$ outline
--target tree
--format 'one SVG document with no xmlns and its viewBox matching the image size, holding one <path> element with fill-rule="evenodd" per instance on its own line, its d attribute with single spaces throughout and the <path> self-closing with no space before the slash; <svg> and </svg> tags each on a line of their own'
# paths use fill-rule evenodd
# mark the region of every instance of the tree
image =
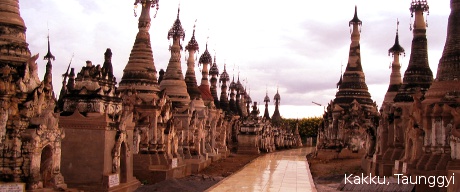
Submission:
<svg viewBox="0 0 460 192">
<path fill-rule="evenodd" d="M 296 127 L 297 122 L 299 125 L 299 133 L 302 139 L 304 139 L 308 137 L 316 137 L 317 135 L 318 128 L 320 124 L 323 120 L 322 117 L 308 117 L 310 118 L 294 119 L 283 119 L 283 124 L 285 125 L 294 132 Z"/>
</svg>

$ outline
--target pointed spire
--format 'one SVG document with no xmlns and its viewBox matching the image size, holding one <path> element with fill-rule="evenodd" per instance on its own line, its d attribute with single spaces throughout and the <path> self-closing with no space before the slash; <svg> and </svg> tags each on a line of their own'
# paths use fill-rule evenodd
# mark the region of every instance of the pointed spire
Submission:
<svg viewBox="0 0 460 192">
<path fill-rule="evenodd" d="M 223 81 L 228 82 L 230 80 L 229 77 L 229 76 L 226 70 L 226 64 L 224 64 L 224 68 L 222 74 L 221 74 L 219 79 L 219 83 L 223 83 Z"/>
<path fill-rule="evenodd" d="M 343 64 L 341 64 L 341 69 L 340 78 L 337 84 L 336 83 L 336 88 L 339 88 L 341 85 L 343 81 L 343 77 L 342 73 L 343 75 L 342 70 Z"/>
<path fill-rule="evenodd" d="M 336 88 L 338 88 L 342 85 L 343 79 L 342 72 L 339 79 L 339 80 L 336 85 Z"/>
<path fill-rule="evenodd" d="M 282 99 L 280 99 L 279 88 L 277 88 L 277 91 L 274 97 L 275 102 L 280 102 L 278 101 Z"/>
<path fill-rule="evenodd" d="M 351 40 L 359 43 L 360 37 L 361 28 L 362 24 L 362 21 L 358 19 L 357 12 L 357 6 L 355 6 L 355 11 L 353 19 L 349 21 L 349 26 L 352 26 L 351 33 Z"/>
<path fill-rule="evenodd" d="M 195 31 L 196 23 L 193 27 L 193 33 L 191 39 L 185 48 L 185 49 L 189 51 L 193 50 L 194 51 L 198 51 L 199 49 L 198 43 L 197 42 L 195 38 Z"/>
<path fill-rule="evenodd" d="M 357 13 L 357 7 L 355 4 L 355 9 L 354 16 L 352 20 L 350 20 L 349 25 L 350 26 L 356 24 L 361 26 L 362 25 L 362 21 L 358 18 Z"/>
<path fill-rule="evenodd" d="M 264 102 L 266 103 L 270 102 L 270 99 L 268 95 L 268 90 L 266 90 L 266 96 L 264 98 Z"/>
<path fill-rule="evenodd" d="M 69 63 L 66 71 L 62 76 L 63 78 L 61 90 L 59 96 L 58 102 L 58 106 L 60 110 L 63 110 L 63 106 L 64 102 L 63 103 L 63 98 L 67 91 L 67 78 L 68 78 L 70 74 L 69 73 L 70 68 L 73 58 L 74 55 L 72 55 L 72 56 Z"/>
<path fill-rule="evenodd" d="M 219 71 L 216 63 L 216 53 L 214 56 L 214 61 L 212 65 L 211 66 L 210 70 L 209 71 L 209 75 L 211 76 L 215 76 L 213 75 L 217 76 L 219 75 Z"/>
<path fill-rule="evenodd" d="M 48 33 L 48 37 L 47 35 L 48 43 L 48 51 L 46 55 L 44 56 L 44 60 L 49 60 L 47 61 L 53 60 L 53 61 L 55 60 L 55 56 L 52 55 L 50 49 L 50 40 L 49 31 Z"/>
<path fill-rule="evenodd" d="M 174 40 L 177 36 L 178 39 L 182 38 L 183 41 L 185 38 L 185 33 L 182 27 L 181 22 L 179 18 L 180 10 L 180 6 L 178 9 L 177 18 L 168 33 L 168 39 L 170 39 L 172 37 Z"/>
<path fill-rule="evenodd" d="M 400 46 L 399 41 L 399 19 L 397 22 L 397 27 L 395 41 L 394 45 L 389 49 L 388 54 L 391 55 L 389 54 L 395 55 L 399 55 L 405 53 L 405 50 Z"/>
<path fill-rule="evenodd" d="M 44 82 L 45 88 L 46 88 L 51 91 L 53 90 L 52 79 L 52 65 L 51 60 L 55 61 L 55 57 L 51 54 L 50 48 L 50 44 L 49 35 L 48 33 L 48 51 L 46 55 L 44 56 L 44 60 L 48 60 L 46 67 L 46 69 L 44 77 Z"/>
<path fill-rule="evenodd" d="M 199 62 L 201 64 L 205 64 L 205 63 L 207 64 L 212 63 L 212 58 L 208 50 L 208 45 L 206 42 L 206 48 L 204 52 L 200 57 Z"/>
</svg>

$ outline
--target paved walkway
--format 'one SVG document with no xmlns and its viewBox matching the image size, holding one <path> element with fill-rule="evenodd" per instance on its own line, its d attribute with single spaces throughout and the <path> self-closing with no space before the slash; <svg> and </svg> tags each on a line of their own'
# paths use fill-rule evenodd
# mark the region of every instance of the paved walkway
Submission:
<svg viewBox="0 0 460 192">
<path fill-rule="evenodd" d="M 226 191 L 237 192 L 262 191 L 291 192 L 299 191 L 306 192 L 310 191 L 317 192 L 306 159 L 306 155 L 314 150 L 313 146 L 305 148 L 294 149 L 277 152 L 266 154 L 256 159 L 247 165 L 241 170 L 207 190 L 210 192 L 224 192 Z"/>
</svg>

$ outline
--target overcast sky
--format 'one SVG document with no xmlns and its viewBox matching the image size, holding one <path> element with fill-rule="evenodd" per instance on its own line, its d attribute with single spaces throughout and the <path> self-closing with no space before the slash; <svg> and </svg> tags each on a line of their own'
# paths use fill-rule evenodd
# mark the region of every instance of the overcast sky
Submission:
<svg viewBox="0 0 460 192">
<path fill-rule="evenodd" d="M 157 16 L 153 18 L 156 10 L 152 9 L 152 20 L 150 32 L 156 70 L 166 69 L 170 56 L 167 33 L 176 18 L 177 10 L 180 3 L 180 19 L 186 32 L 184 45 L 190 40 L 196 19 L 196 38 L 200 47 L 198 58 L 204 52 L 206 43 L 212 56 L 217 55 L 217 63 L 221 73 L 225 62 L 230 76 L 237 76 L 239 70 L 241 80 L 248 79 L 242 83 L 248 86 L 253 101 L 262 102 L 266 92 L 272 100 L 278 86 L 281 97 L 280 113 L 283 117 L 294 118 L 321 116 L 323 108 L 312 103 L 312 101 L 325 105 L 334 98 L 342 64 L 344 70 L 347 63 L 350 43 L 350 30 L 348 23 L 353 17 L 355 4 L 358 8 L 358 17 L 363 21 L 361 37 L 361 52 L 363 69 L 372 98 L 380 106 L 388 86 L 391 69 L 388 68 L 393 58 L 388 56 L 388 50 L 394 43 L 396 28 L 396 20 L 399 19 L 400 44 L 406 49 L 406 57 L 402 58 L 402 74 L 406 70 L 410 55 L 412 36 L 409 26 L 411 21 L 410 0 L 389 0 L 385 1 L 349 0 L 310 1 L 300 0 L 279 1 L 267 0 L 235 0 L 231 1 L 211 0 L 161 0 Z M 46 39 L 49 28 L 52 54 L 57 58 L 53 63 L 53 77 L 55 93 L 59 93 L 63 74 L 74 53 L 71 67 L 78 72 L 88 59 L 95 64 L 103 64 L 105 48 L 112 48 L 114 71 L 119 83 L 124 68 L 127 63 L 137 32 L 138 17 L 134 17 L 134 10 L 133 0 L 116 1 L 112 0 L 38 0 L 30 1 L 20 0 L 20 11 L 27 27 L 27 41 L 32 54 L 40 53 L 41 58 L 46 54 L 47 46 Z M 445 42 L 447 25 L 450 8 L 448 0 L 437 1 L 431 0 L 427 32 L 430 67 L 435 75 Z M 46 62 L 39 60 L 39 76 L 43 76 Z M 183 74 L 186 69 L 185 55 L 183 51 L 182 56 Z M 197 68 L 197 77 L 199 83 L 202 75 Z M 136 9 L 140 16 L 140 6 Z M 270 111 L 274 109 L 271 102 Z"/>
</svg>

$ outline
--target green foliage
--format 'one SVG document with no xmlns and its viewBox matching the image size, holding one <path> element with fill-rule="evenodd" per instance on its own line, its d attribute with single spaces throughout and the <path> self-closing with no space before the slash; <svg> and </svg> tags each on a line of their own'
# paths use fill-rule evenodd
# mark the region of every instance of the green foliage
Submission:
<svg viewBox="0 0 460 192">
<path fill-rule="evenodd" d="M 319 125 L 320 125 L 324 118 L 320 117 L 308 117 L 310 118 L 294 119 L 283 119 L 283 124 L 287 125 L 294 133 L 296 126 L 297 122 L 299 125 L 299 133 L 302 138 L 312 137 L 316 137 Z"/>
</svg>

